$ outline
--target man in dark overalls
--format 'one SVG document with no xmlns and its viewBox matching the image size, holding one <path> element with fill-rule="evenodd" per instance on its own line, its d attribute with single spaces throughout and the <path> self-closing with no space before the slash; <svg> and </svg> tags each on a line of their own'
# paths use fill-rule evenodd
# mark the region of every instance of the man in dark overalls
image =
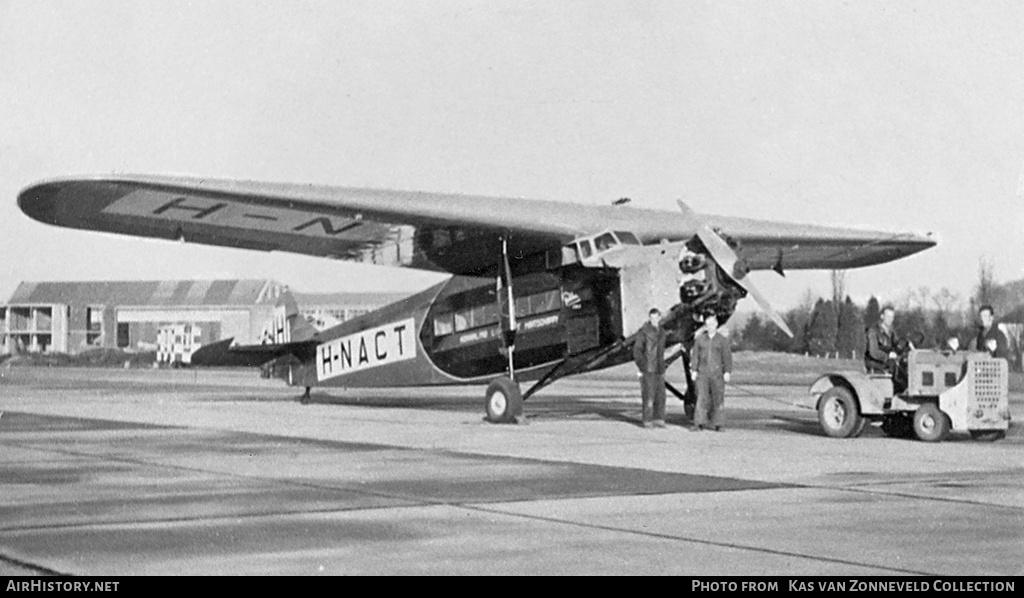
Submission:
<svg viewBox="0 0 1024 598">
<path fill-rule="evenodd" d="M 712 429 L 716 431 L 722 431 L 725 384 L 730 380 L 732 365 L 730 341 L 718 329 L 718 318 L 713 313 L 706 316 L 703 331 L 696 337 L 692 351 L 693 359 L 693 377 L 696 383 L 697 399 L 693 430 Z"/>
<path fill-rule="evenodd" d="M 633 354 L 641 379 L 642 403 L 642 427 L 665 427 L 666 395 L 664 376 L 666 365 L 664 354 L 666 345 L 666 331 L 660 325 L 661 311 L 653 307 L 649 312 L 649 320 L 638 332 L 633 348 Z"/>
</svg>

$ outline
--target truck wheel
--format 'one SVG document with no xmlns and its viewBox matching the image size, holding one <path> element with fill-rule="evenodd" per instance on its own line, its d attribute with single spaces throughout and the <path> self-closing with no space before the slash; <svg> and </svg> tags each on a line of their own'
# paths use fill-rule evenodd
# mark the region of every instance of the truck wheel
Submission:
<svg viewBox="0 0 1024 598">
<path fill-rule="evenodd" d="M 925 403 L 918 408 L 914 413 L 913 420 L 913 429 L 916 436 L 921 440 L 927 442 L 934 442 L 941 441 L 947 434 L 950 428 L 950 419 L 933 403 Z"/>
<path fill-rule="evenodd" d="M 1006 434 L 1004 430 L 970 430 L 971 439 L 983 442 L 991 442 L 1005 438 Z"/>
<path fill-rule="evenodd" d="M 912 423 L 910 418 L 902 414 L 892 414 L 884 418 L 881 426 L 882 430 L 887 436 L 895 438 L 909 438 L 912 433 Z"/>
<path fill-rule="evenodd" d="M 510 423 L 522 414 L 522 406 L 523 402 L 519 385 L 507 377 L 500 377 L 491 381 L 485 395 L 485 407 L 488 421 L 495 423 Z"/>
<path fill-rule="evenodd" d="M 836 386 L 823 393 L 819 402 L 818 412 L 819 422 L 824 432 L 830 437 L 841 438 L 852 437 L 861 434 L 867 421 L 860 415 L 857 402 L 850 391 L 843 387 Z"/>
</svg>

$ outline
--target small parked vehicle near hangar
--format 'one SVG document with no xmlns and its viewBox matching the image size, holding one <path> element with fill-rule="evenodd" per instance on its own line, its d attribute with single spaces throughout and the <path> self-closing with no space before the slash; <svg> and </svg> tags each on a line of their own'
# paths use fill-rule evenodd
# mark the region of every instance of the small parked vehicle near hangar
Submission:
<svg viewBox="0 0 1024 598">
<path fill-rule="evenodd" d="M 883 431 L 889 436 L 906 437 L 912 434 L 921 440 L 929 442 L 941 441 L 950 431 L 965 432 L 980 440 L 995 440 L 1004 437 L 1010 420 L 1008 396 L 1008 365 L 1005 360 L 994 358 L 983 352 L 960 352 L 925 350 L 910 350 L 906 355 L 906 389 L 894 393 L 894 378 L 887 374 L 878 375 L 855 371 L 843 371 L 822 375 L 809 389 L 816 408 L 820 425 L 828 436 L 842 438 L 858 436 L 869 422 L 881 422 Z"/>
</svg>

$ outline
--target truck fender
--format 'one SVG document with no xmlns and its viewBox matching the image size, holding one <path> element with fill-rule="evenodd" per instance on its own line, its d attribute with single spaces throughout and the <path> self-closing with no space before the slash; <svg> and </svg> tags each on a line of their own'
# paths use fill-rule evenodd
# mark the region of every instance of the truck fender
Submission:
<svg viewBox="0 0 1024 598">
<path fill-rule="evenodd" d="M 858 403 L 862 415 L 879 415 L 883 413 L 885 400 L 892 393 L 892 383 L 890 379 L 886 378 L 873 377 L 862 372 L 852 371 L 843 371 L 825 374 L 818 378 L 811 386 L 809 390 L 815 409 L 822 394 L 831 388 L 838 386 L 848 389 L 854 396 Z"/>
</svg>

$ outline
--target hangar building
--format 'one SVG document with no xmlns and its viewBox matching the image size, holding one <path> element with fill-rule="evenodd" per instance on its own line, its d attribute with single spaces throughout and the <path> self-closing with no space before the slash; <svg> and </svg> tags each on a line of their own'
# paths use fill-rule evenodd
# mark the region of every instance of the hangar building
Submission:
<svg viewBox="0 0 1024 598">
<path fill-rule="evenodd" d="M 0 307 L 0 352 L 54 352 L 75 354 L 91 348 L 120 348 L 128 350 L 156 350 L 160 335 L 189 334 L 190 341 L 201 344 L 227 337 L 236 337 L 241 342 L 257 342 L 268 322 L 272 321 L 275 305 L 286 287 L 271 280 L 197 280 L 189 281 L 51 282 L 24 282 L 19 285 L 7 305 Z"/>
<path fill-rule="evenodd" d="M 285 294 L 291 294 L 301 314 L 318 329 L 324 329 L 403 298 L 406 294 L 386 293 L 335 293 L 329 294 L 291 293 L 286 286 L 271 280 L 174 280 L 167 281 L 71 282 L 23 282 L 18 286 L 7 305 L 0 306 L 0 354 L 27 352 L 75 354 L 93 348 L 118 348 L 130 351 L 157 351 L 158 361 L 188 360 L 188 356 L 203 344 L 232 337 L 242 344 L 257 344 L 270 335 L 276 309 Z"/>
</svg>

